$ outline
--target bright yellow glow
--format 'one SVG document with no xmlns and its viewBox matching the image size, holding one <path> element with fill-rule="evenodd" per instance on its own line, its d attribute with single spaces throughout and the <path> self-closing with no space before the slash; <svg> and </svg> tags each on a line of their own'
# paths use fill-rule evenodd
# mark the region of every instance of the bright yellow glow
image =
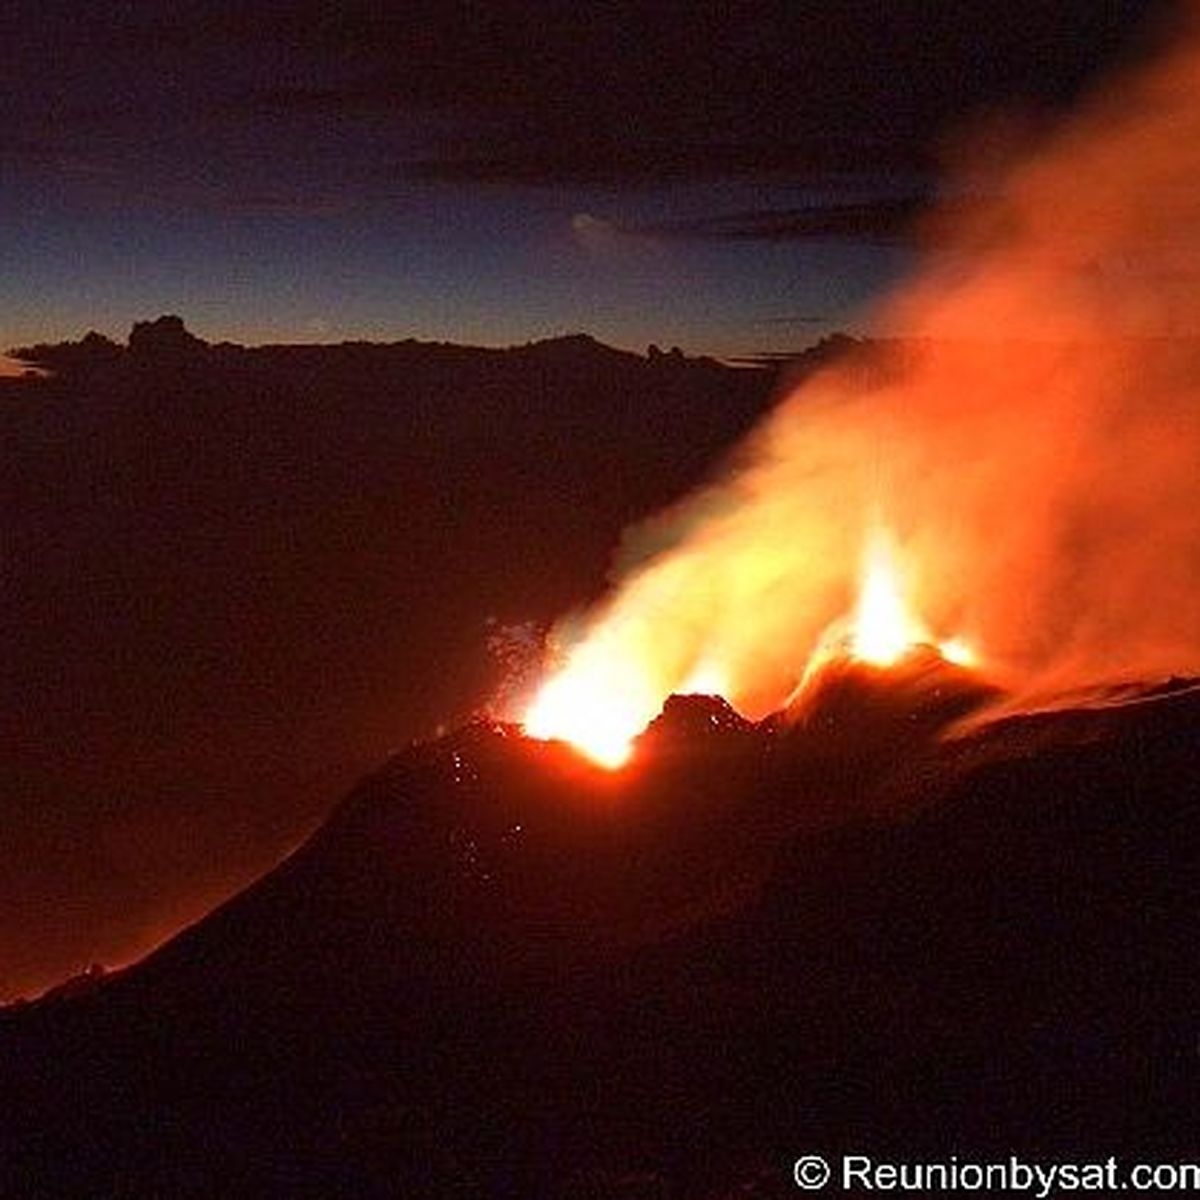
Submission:
<svg viewBox="0 0 1200 1200">
<path fill-rule="evenodd" d="M 630 760 L 634 740 L 657 714 L 670 691 L 686 694 L 724 695 L 728 682 L 726 674 L 710 660 L 702 660 L 682 682 L 671 686 L 669 679 L 659 679 L 661 664 L 622 656 L 595 643 L 585 643 L 539 690 L 522 721 L 526 734 L 537 739 L 566 741 L 594 763 L 609 769 L 619 768 Z"/>
<path fill-rule="evenodd" d="M 880 529 L 870 536 L 864 557 L 862 583 L 858 602 L 851 624 L 849 650 L 852 657 L 876 666 L 885 667 L 894 665 L 915 645 L 929 640 L 922 626 L 908 610 L 903 595 L 903 584 L 890 538 Z"/>
<path fill-rule="evenodd" d="M 892 667 L 918 644 L 934 644 L 927 628 L 909 608 L 905 596 L 904 579 L 898 563 L 892 540 L 885 530 L 877 528 L 869 538 L 864 555 L 859 599 L 851 621 L 848 651 L 853 658 L 880 667 Z M 954 637 L 936 643 L 937 652 L 948 662 L 965 667 L 978 665 L 978 655 L 963 638 Z"/>
<path fill-rule="evenodd" d="M 698 663 L 677 690 L 681 695 L 698 695 L 727 697 L 728 687 L 728 679 L 726 673 L 718 666 L 710 661 Z"/>
<path fill-rule="evenodd" d="M 952 638 L 939 643 L 937 648 L 940 654 L 946 661 L 962 667 L 972 667 L 978 665 L 978 656 L 972 648 L 961 638 Z"/>
<path fill-rule="evenodd" d="M 685 674 L 668 638 L 647 635 L 647 610 L 630 601 L 630 608 L 597 625 L 546 680 L 523 717 L 525 732 L 534 739 L 566 741 L 595 764 L 612 770 L 625 765 L 632 756 L 634 742 L 660 710 L 670 693 L 718 695 L 727 699 L 743 690 L 742 663 L 706 649 L 691 660 L 691 669 Z M 869 533 L 862 557 L 858 599 L 852 614 L 829 627 L 803 672 L 800 689 L 833 658 L 847 657 L 881 668 L 893 667 L 920 645 L 935 649 L 946 661 L 971 668 L 979 661 L 974 649 L 958 636 L 938 642 L 912 608 L 894 541 L 881 525 Z M 747 621 L 757 619 L 757 612 L 746 611 Z M 687 613 L 686 595 L 680 609 Z"/>
<path fill-rule="evenodd" d="M 612 769 L 622 766 L 630 757 L 633 738 L 640 729 L 632 728 L 620 712 L 608 707 L 603 696 L 593 695 L 586 679 L 565 674 L 550 680 L 540 692 L 525 716 L 524 725 L 526 733 L 534 738 L 567 741 L 597 764 Z"/>
<path fill-rule="evenodd" d="M 525 731 L 532 738 L 567 741 L 596 764 L 613 770 L 625 764 L 632 754 L 632 743 L 658 711 L 663 698 L 650 688 L 637 662 L 626 662 L 587 645 L 541 687 L 523 720 Z"/>
</svg>

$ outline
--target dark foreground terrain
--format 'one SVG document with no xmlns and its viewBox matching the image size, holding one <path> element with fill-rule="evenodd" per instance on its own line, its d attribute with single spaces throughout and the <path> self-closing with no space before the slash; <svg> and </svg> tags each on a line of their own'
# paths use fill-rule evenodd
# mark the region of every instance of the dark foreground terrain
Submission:
<svg viewBox="0 0 1200 1200">
<path fill-rule="evenodd" d="M 307 845 L 270 875 L 134 968 L 4 1015 L 0 1024 L 0 1165 L 6 1194 L 679 1197 L 791 1195 L 790 1164 L 801 1153 L 971 1157 L 1194 1159 L 1200 1098 L 1199 689 L 1179 683 L 1095 709 L 1012 718 L 947 741 L 935 731 L 978 698 L 962 678 L 920 663 L 887 676 L 848 671 L 814 699 L 804 721 L 748 724 L 714 698 L 673 698 L 623 774 L 593 772 L 562 747 L 529 741 L 514 728 L 480 722 L 401 753 L 355 790 Z"/>
</svg>

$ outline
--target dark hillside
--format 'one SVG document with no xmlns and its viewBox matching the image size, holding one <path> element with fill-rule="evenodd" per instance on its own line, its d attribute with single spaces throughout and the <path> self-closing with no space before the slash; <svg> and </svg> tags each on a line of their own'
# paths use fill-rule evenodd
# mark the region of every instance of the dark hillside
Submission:
<svg viewBox="0 0 1200 1200">
<path fill-rule="evenodd" d="M 47 1188 L 110 1194 L 694 1196 L 791 1194 L 789 1163 L 802 1152 L 975 1158 L 1183 1160 L 1193 1153 L 1200 1070 L 1194 1032 L 1200 973 L 1195 933 L 1200 823 L 1196 802 L 1198 691 L 1182 687 L 1108 710 L 1018 718 L 944 745 L 932 736 L 878 749 L 859 737 L 841 743 L 846 760 L 881 754 L 873 770 L 830 771 L 829 736 L 818 725 L 740 724 L 713 700 L 673 701 L 628 776 L 595 774 L 559 748 L 525 740 L 513 728 L 481 724 L 403 753 L 356 789 L 312 841 L 280 869 L 138 966 L 77 996 L 10 1014 L 0 1044 L 8 1095 L 3 1161 L 17 1179 Z"/>
<path fill-rule="evenodd" d="M 6 631 L 0 733 L 6 840 L 0 855 L 0 899 L 15 939 L 0 955 L 0 997 L 43 986 L 91 961 L 120 962 L 196 916 L 289 851 L 354 779 L 398 745 L 466 719 L 502 679 L 485 643 L 507 625 L 542 624 L 600 591 L 610 551 L 628 521 L 684 493 L 768 405 L 773 377 L 667 354 L 643 359 L 577 336 L 502 351 L 424 344 L 261 347 L 207 346 L 168 318 L 138 326 L 128 348 L 97 338 L 24 352 L 53 377 L 0 381 L 0 538 L 5 546 L 0 625 Z"/>
</svg>

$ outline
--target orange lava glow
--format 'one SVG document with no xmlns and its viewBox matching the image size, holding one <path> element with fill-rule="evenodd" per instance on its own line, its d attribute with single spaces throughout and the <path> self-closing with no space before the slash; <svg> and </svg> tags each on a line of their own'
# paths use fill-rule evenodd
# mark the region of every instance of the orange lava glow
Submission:
<svg viewBox="0 0 1200 1200">
<path fill-rule="evenodd" d="M 948 662 L 961 667 L 973 667 L 979 665 L 979 657 L 973 649 L 961 638 L 956 637 L 938 643 L 937 648 L 942 657 Z"/>
<path fill-rule="evenodd" d="M 565 741 L 594 763 L 608 769 L 619 769 L 631 759 L 635 740 L 656 715 L 670 693 L 719 695 L 737 706 L 742 697 L 737 673 L 708 653 L 683 670 L 670 657 L 661 641 L 632 636 L 629 622 L 614 621 L 574 649 L 543 684 L 522 719 L 526 734 L 537 739 Z M 963 666 L 977 666 L 978 656 L 961 637 L 938 642 L 911 608 L 895 544 L 887 531 L 877 524 L 867 536 L 856 604 L 851 615 L 833 624 L 805 661 L 795 664 L 796 676 L 807 680 L 832 658 L 849 658 L 880 668 L 893 667 L 920 645 L 935 648 L 945 660 Z M 771 698 L 774 708 L 784 705 L 791 688 Z"/>
<path fill-rule="evenodd" d="M 624 670 L 616 660 L 603 661 L 594 655 L 583 654 L 570 661 L 541 688 L 524 716 L 523 724 L 527 735 L 538 739 L 566 741 L 597 765 L 610 769 L 622 767 L 631 757 L 634 740 L 654 715 L 657 705 L 647 694 L 637 664 L 629 664 Z"/>
<path fill-rule="evenodd" d="M 877 531 L 870 539 L 865 559 L 860 595 L 854 616 L 848 650 L 852 657 L 872 665 L 884 667 L 894 665 L 915 645 L 928 640 L 922 628 L 908 610 L 904 601 L 902 585 L 891 542 L 883 533 Z"/>
<path fill-rule="evenodd" d="M 877 667 L 892 667 L 919 645 L 934 646 L 945 660 L 960 666 L 975 666 L 978 661 L 977 655 L 962 638 L 956 637 L 937 642 L 923 623 L 908 607 L 903 579 L 892 540 L 884 530 L 876 528 L 869 538 L 865 555 L 859 596 L 847 644 L 850 657 Z"/>
<path fill-rule="evenodd" d="M 1197 258 L 1196 202 L 1200 162 L 1200 24 L 1197 19 L 1159 57 L 1115 80 L 1060 123 L 1025 132 L 1002 121 L 994 144 L 985 129 L 954 152 L 960 173 L 940 189 L 951 201 L 917 223 L 915 272 L 869 312 L 865 340 L 839 348 L 796 383 L 696 492 L 624 532 L 617 584 L 592 613 L 572 615 L 557 631 L 572 647 L 529 712 L 530 731 L 569 740 L 615 764 L 672 692 L 716 692 L 752 720 L 780 710 L 833 663 L 856 663 L 885 672 L 928 666 L 928 654 L 987 678 L 1009 711 L 1039 710 L 1120 684 L 1200 672 L 1200 525 L 1196 465 L 1200 458 L 1200 290 L 1186 286 Z"/>
</svg>

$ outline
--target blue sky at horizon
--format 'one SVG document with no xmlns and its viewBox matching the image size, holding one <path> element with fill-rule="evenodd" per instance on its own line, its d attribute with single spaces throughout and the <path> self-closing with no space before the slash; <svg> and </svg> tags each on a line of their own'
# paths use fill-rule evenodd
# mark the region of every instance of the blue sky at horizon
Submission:
<svg viewBox="0 0 1200 1200">
<path fill-rule="evenodd" d="M 835 329 L 856 330 L 875 299 L 914 265 L 904 231 L 910 212 L 934 194 L 943 139 L 1006 107 L 1063 106 L 1141 38 L 1166 0 L 1119 0 L 1100 13 L 1084 0 L 1016 0 L 1007 10 L 906 0 L 891 6 L 746 3 L 718 13 L 699 6 L 521 4 L 486 11 L 423 3 L 394 10 L 366 2 L 182 0 L 166 5 L 14 0 L 0 16 L 7 65 L 0 78 L 6 116 L 0 146 L 0 346 L 77 337 L 90 328 L 121 339 L 133 321 L 175 311 L 204 337 L 242 341 L 422 338 L 505 345 L 576 330 L 633 350 L 654 343 L 721 356 L 798 348 Z"/>
</svg>

